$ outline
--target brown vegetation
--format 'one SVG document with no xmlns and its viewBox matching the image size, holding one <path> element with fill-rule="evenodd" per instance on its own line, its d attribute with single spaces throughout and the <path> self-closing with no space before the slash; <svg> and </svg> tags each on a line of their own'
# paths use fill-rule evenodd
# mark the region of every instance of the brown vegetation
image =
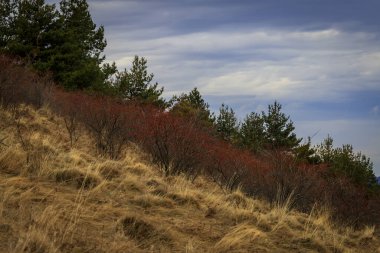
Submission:
<svg viewBox="0 0 380 253">
<path fill-rule="evenodd" d="M 34 129 L 30 141 L 32 147 L 39 150 L 40 167 L 28 172 L 29 166 L 26 162 L 26 151 L 22 149 L 16 125 L 12 123 L 12 111 L 2 109 L 0 113 L 1 123 L 8 122 L 8 127 L 0 132 L 2 136 L 6 133 L 8 137 L 0 151 L 0 252 L 206 252 L 380 252 L 378 238 L 373 227 L 366 227 L 360 230 L 333 225 L 328 211 L 315 208 L 308 215 L 291 210 L 292 198 L 270 204 L 245 195 L 241 190 L 226 191 L 203 176 L 199 176 L 192 182 L 182 175 L 163 177 L 161 172 L 153 166 L 137 146 L 130 144 L 124 148 L 119 160 L 113 161 L 106 157 L 99 157 L 91 135 L 82 129 L 80 133 L 81 137 L 75 147 L 71 148 L 69 133 L 62 131 L 65 127 L 64 119 L 56 116 L 47 109 L 43 108 L 36 111 L 28 107 L 22 107 L 23 114 L 20 118 L 20 123 L 24 129 Z"/>
<path fill-rule="evenodd" d="M 359 187 L 342 177 L 328 175 L 323 165 L 315 166 L 300 163 L 287 153 L 274 151 L 258 157 L 215 138 L 194 121 L 165 112 L 153 107 L 75 92 L 68 93 L 50 86 L 50 82 L 28 70 L 19 63 L 2 56 L 0 60 L 0 247 L 5 252 L 251 252 L 373 252 L 379 251 L 375 227 L 380 200 L 379 196 Z M 338 221 L 355 227 L 338 226 Z M 31 91 L 39 93 L 35 98 Z M 35 109 L 22 103 L 32 105 Z"/>
</svg>

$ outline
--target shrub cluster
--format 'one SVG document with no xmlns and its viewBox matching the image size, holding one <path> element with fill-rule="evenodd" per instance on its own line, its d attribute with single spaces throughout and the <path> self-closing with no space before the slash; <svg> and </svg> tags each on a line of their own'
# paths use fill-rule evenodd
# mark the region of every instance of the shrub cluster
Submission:
<svg viewBox="0 0 380 253">
<path fill-rule="evenodd" d="M 80 124 L 84 126 L 94 139 L 96 144 L 96 148 L 100 154 L 105 155 L 113 159 L 118 158 L 123 148 L 128 142 L 136 137 L 136 130 L 142 116 L 142 108 L 136 104 L 130 103 L 127 104 L 111 98 L 103 96 L 93 96 L 79 92 L 66 92 L 56 88 L 52 93 L 50 97 L 51 108 L 57 113 L 64 118 L 66 128 L 69 134 L 71 145 L 78 137 L 78 130 Z"/>
<path fill-rule="evenodd" d="M 37 107 L 41 107 L 45 101 L 43 100 L 47 97 L 52 85 L 51 78 L 44 76 L 42 77 L 26 67 L 21 60 L 8 57 L 4 55 L 0 55 L 0 103 L 6 107 L 11 107 L 23 103 L 30 104 Z"/>
<path fill-rule="evenodd" d="M 195 122 L 187 121 L 183 118 L 178 117 L 165 112 L 156 111 L 155 113 L 145 117 L 146 120 L 140 129 L 138 139 L 146 151 L 152 155 L 153 161 L 161 167 L 165 175 L 185 173 L 193 177 L 198 175 L 201 163 L 204 159 L 205 153 L 204 147 L 209 137 L 200 131 L 199 131 Z"/>
<path fill-rule="evenodd" d="M 67 92 L 52 86 L 49 80 L 38 76 L 16 61 L 4 56 L 0 56 L 0 97 L 2 105 L 7 106 L 25 103 L 38 107 L 47 102 L 53 110 L 64 118 L 72 145 L 78 137 L 78 127 L 84 127 L 93 138 L 98 153 L 117 160 L 127 142 L 132 141 L 139 144 L 152 158 L 165 175 L 173 175 L 184 174 L 193 179 L 202 174 L 210 178 L 224 188 L 233 189 L 240 187 L 248 194 L 265 198 L 271 201 L 281 201 L 293 195 L 293 205 L 300 210 L 307 211 L 317 204 L 330 206 L 336 220 L 349 221 L 355 224 L 370 223 L 376 221 L 376 213 L 380 202 L 378 193 L 369 191 L 368 188 L 356 184 L 341 174 L 332 175 L 326 164 L 313 165 L 299 162 L 293 154 L 274 149 L 257 155 L 245 149 L 241 149 L 210 134 L 201 122 L 193 117 L 186 117 L 177 113 L 167 112 L 155 106 L 101 96 L 90 95 L 82 92 Z M 279 200 L 279 191 L 282 192 Z"/>
</svg>

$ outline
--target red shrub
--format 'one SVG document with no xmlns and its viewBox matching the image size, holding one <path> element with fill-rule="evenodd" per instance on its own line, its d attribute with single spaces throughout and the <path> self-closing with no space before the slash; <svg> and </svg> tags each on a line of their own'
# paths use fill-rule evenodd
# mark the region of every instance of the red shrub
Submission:
<svg viewBox="0 0 380 253">
<path fill-rule="evenodd" d="M 71 146 L 77 141 L 79 137 L 80 115 L 83 110 L 82 107 L 83 101 L 83 97 L 82 93 L 77 92 L 73 92 L 69 93 L 59 89 L 54 89 L 53 95 L 50 98 L 50 107 L 59 115 L 64 118 L 65 126 L 69 134 L 70 142 Z"/>
<path fill-rule="evenodd" d="M 329 194 L 327 201 L 332 209 L 334 218 L 347 224 L 358 226 L 362 224 L 379 224 L 380 220 L 378 215 L 380 206 L 380 197 L 377 192 L 371 192 L 362 186 L 353 184 L 349 179 L 339 176 L 326 178 L 329 184 L 327 190 Z"/>
<path fill-rule="evenodd" d="M 257 162 L 249 153 L 237 149 L 233 147 L 229 144 L 223 141 L 215 140 L 212 142 L 208 143 L 207 148 L 208 152 L 206 157 L 202 164 L 205 171 L 216 183 L 229 189 L 234 189 L 241 185 L 243 180 L 246 176 L 249 171 L 256 170 L 258 169 Z"/>
<path fill-rule="evenodd" d="M 92 96 L 79 92 L 65 92 L 56 88 L 50 102 L 53 109 L 64 118 L 66 127 L 69 133 L 71 144 L 78 138 L 77 134 L 78 124 L 82 123 L 94 138 L 98 152 L 111 158 L 118 158 L 123 148 L 129 140 L 133 139 L 136 131 L 137 125 L 142 117 L 142 113 L 141 108 L 133 104 L 125 104 L 112 98 Z"/>
<path fill-rule="evenodd" d="M 116 158 L 121 154 L 122 149 L 133 136 L 135 129 L 136 118 L 138 118 L 138 112 L 134 106 L 127 106 L 109 98 L 99 97 L 100 98 L 87 96 L 83 102 L 82 107 L 80 112 L 81 120 L 92 134 L 96 141 L 96 147 L 101 154 L 106 154 L 112 158 Z"/>
<path fill-rule="evenodd" d="M 145 150 L 151 154 L 154 162 L 160 166 L 165 175 L 174 174 L 185 173 L 192 177 L 196 177 L 199 171 L 200 163 L 203 159 L 205 152 L 204 146 L 208 139 L 208 136 L 201 132 L 192 121 L 187 121 L 182 118 L 174 116 L 168 113 L 157 111 L 146 117 L 146 122 L 140 132 L 139 139 Z"/>
<path fill-rule="evenodd" d="M 31 70 L 27 69 L 27 67 L 22 65 L 21 62 L 6 56 L 0 54 L 0 103 L 7 107 L 10 106 L 14 106 L 23 103 L 32 105 L 37 107 L 41 107 L 45 101 L 47 94 L 52 86 L 52 81 L 47 77 L 41 77 Z"/>
<path fill-rule="evenodd" d="M 321 176 L 321 174 L 324 170 L 324 168 L 320 166 L 314 166 L 306 164 L 298 164 L 296 160 L 292 155 L 281 152 L 274 151 L 262 157 L 267 160 L 269 168 L 262 178 L 258 185 L 256 185 L 257 194 L 262 195 L 270 201 L 285 201 L 290 196 L 292 196 L 294 206 L 302 210 L 306 211 L 312 207 L 314 203 L 319 202 L 319 203 L 324 201 L 323 193 L 321 193 L 321 189 L 325 188 L 325 182 Z M 283 199 L 278 199 L 279 191 L 281 191 L 281 195 Z"/>
<path fill-rule="evenodd" d="M 267 164 L 266 169 L 251 171 L 244 177 L 243 182 L 244 190 L 249 194 L 263 197 L 271 202 L 275 201 L 277 202 L 286 201 L 287 197 L 292 197 L 293 206 L 299 210 L 309 212 L 315 204 L 327 206 L 332 210 L 332 215 L 335 220 L 351 225 L 372 224 L 379 223 L 378 212 L 380 205 L 380 198 L 377 193 L 370 192 L 367 188 L 353 184 L 350 180 L 341 176 L 328 173 L 327 166 L 323 164 L 319 165 L 299 164 L 295 160 L 291 155 L 280 152 L 274 152 L 263 157 Z M 278 193 L 281 190 L 280 199 Z"/>
</svg>

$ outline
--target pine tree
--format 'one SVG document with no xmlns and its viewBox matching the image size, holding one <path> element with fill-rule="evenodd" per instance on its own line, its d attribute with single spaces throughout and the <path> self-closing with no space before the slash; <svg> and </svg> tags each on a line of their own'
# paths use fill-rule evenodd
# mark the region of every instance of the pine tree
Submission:
<svg viewBox="0 0 380 253">
<path fill-rule="evenodd" d="M 0 51 L 4 51 L 10 38 L 12 34 L 11 27 L 11 23 L 13 22 L 12 17 L 12 16 L 15 12 L 15 5 L 14 1 L 10 0 L 0 0 Z"/>
<path fill-rule="evenodd" d="M 183 94 L 178 97 L 174 96 L 169 103 L 171 106 L 170 111 L 177 115 L 194 118 L 201 123 L 206 126 L 210 126 L 214 123 L 215 119 L 213 115 L 209 109 L 209 104 L 205 102 L 202 96 L 196 87 L 188 93 L 190 94 Z"/>
<path fill-rule="evenodd" d="M 281 111 L 282 107 L 276 100 L 273 105 L 268 105 L 268 113 L 262 112 L 262 116 L 264 120 L 264 124 L 266 136 L 265 136 L 268 146 L 273 149 L 292 149 L 298 146 L 302 139 L 298 139 L 295 133 L 293 132 L 295 128 L 292 121 L 291 121 L 289 116 L 287 116 Z"/>
<path fill-rule="evenodd" d="M 5 9 L 8 13 L 8 18 L 6 18 L 5 25 L 8 26 L 8 33 L 4 45 L 7 51 L 12 54 L 20 56 L 27 59 L 28 62 L 32 64 L 37 64 L 41 61 L 42 53 L 51 46 L 49 39 L 50 33 L 53 31 L 58 15 L 54 5 L 47 5 L 44 0 L 23 0 L 19 1 L 14 1 L 5 4 Z"/>
<path fill-rule="evenodd" d="M 299 162 L 307 162 L 310 164 L 317 164 L 319 163 L 319 159 L 317 155 L 316 154 L 316 150 L 312 146 L 310 137 L 308 137 L 306 142 L 302 144 L 300 144 L 294 149 L 296 157 Z"/>
<path fill-rule="evenodd" d="M 239 132 L 239 144 L 244 147 L 256 153 L 260 152 L 264 148 L 265 140 L 265 136 L 264 119 L 258 114 L 253 112 L 246 116 L 246 117 L 242 123 Z"/>
<path fill-rule="evenodd" d="M 143 57 L 135 56 L 130 70 L 125 69 L 123 72 L 118 72 L 116 75 L 116 79 L 114 83 L 118 95 L 122 98 L 128 100 L 136 100 L 141 102 L 152 103 L 162 107 L 166 106 L 164 99 L 160 97 L 162 95 L 164 88 L 158 88 L 158 83 L 151 84 L 154 77 L 154 73 L 148 74 L 147 67 L 147 60 Z"/>
<path fill-rule="evenodd" d="M 317 145 L 316 149 L 318 157 L 321 162 L 330 163 L 332 162 L 334 155 L 333 138 L 329 135 L 324 139 L 320 145 Z"/>
<path fill-rule="evenodd" d="M 377 187 L 376 179 L 375 175 L 373 171 L 373 164 L 370 159 L 360 152 L 355 153 L 353 149 L 352 145 L 344 145 L 339 148 L 333 148 L 333 140 L 329 135 L 321 144 L 316 147 L 316 152 L 321 162 L 329 165 L 329 169 L 332 173 L 336 174 L 343 175 L 349 178 L 355 183 L 366 187 L 371 188 Z"/>
<path fill-rule="evenodd" d="M 224 140 L 232 142 L 236 140 L 237 135 L 238 125 L 237 119 L 235 113 L 232 108 L 231 108 L 227 105 L 222 104 L 219 110 L 219 114 L 216 120 L 216 130 L 217 132 Z"/>
<path fill-rule="evenodd" d="M 104 56 L 101 55 L 106 45 L 104 37 L 104 29 L 101 25 L 98 29 L 93 22 L 88 9 L 89 7 L 86 0 L 61 0 L 59 12 L 54 5 L 46 4 L 44 0 L 1 0 L 0 10 L 1 14 L 0 23 L 0 41 L 1 51 L 22 57 L 34 66 L 38 71 L 51 71 L 55 80 L 67 88 L 72 89 L 103 89 L 107 78 L 108 73 L 105 73 L 100 65 L 104 60 Z M 107 71 L 111 70 L 111 68 L 103 68 Z"/>
<path fill-rule="evenodd" d="M 97 29 L 93 21 L 89 12 L 89 6 L 85 0 L 64 0 L 60 2 L 60 17 L 53 44 L 55 48 L 52 55 L 50 65 L 57 81 L 62 83 L 65 87 L 73 89 L 77 88 L 81 89 L 98 87 L 103 85 L 104 81 L 100 65 L 104 61 L 105 57 L 101 55 L 106 46 L 106 42 L 104 38 L 104 29 L 102 25 Z"/>
</svg>

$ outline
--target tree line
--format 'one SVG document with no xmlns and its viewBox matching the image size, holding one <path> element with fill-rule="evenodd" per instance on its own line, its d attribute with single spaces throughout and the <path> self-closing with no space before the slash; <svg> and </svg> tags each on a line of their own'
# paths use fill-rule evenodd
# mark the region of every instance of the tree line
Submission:
<svg viewBox="0 0 380 253">
<path fill-rule="evenodd" d="M 202 128 L 206 129 L 219 138 L 241 149 L 248 150 L 256 156 L 262 156 L 271 151 L 278 151 L 291 153 L 298 161 L 313 164 L 328 164 L 331 175 L 344 175 L 355 183 L 372 189 L 377 187 L 376 180 L 373 170 L 373 165 L 369 158 L 362 154 L 354 152 L 352 145 L 344 145 L 340 147 L 333 147 L 333 139 L 329 136 L 320 144 L 312 147 L 310 139 L 302 144 L 302 138 L 298 138 L 295 133 L 295 127 L 290 117 L 283 113 L 281 104 L 276 101 L 268 107 L 266 112 L 252 112 L 245 117 L 243 121 L 239 122 L 233 109 L 227 105 L 222 104 L 217 115 L 211 112 L 208 105 L 205 101 L 197 88 L 166 101 L 162 96 L 164 89 L 157 82 L 153 82 L 154 74 L 148 72 L 147 60 L 143 57 L 135 56 L 131 68 L 119 71 L 115 63 L 110 64 L 105 62 L 104 50 L 107 44 L 104 34 L 104 27 L 96 25 L 93 21 L 86 0 L 62 0 L 58 5 L 48 4 L 43 0 L 1 0 L 0 13 L 0 52 L 10 55 L 20 57 L 37 71 L 42 74 L 50 73 L 55 82 L 70 90 L 80 90 L 119 98 L 126 101 L 135 101 L 146 104 L 152 104 L 164 111 L 168 111 L 177 116 L 194 119 Z"/>
</svg>

